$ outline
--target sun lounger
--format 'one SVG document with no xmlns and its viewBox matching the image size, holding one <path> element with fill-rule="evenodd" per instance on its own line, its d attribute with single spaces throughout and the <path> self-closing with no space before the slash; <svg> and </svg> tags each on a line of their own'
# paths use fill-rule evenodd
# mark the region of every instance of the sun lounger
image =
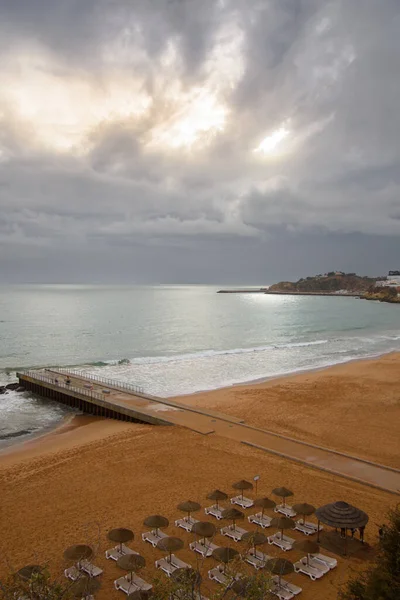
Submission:
<svg viewBox="0 0 400 600">
<path fill-rule="evenodd" d="M 75 581 L 81 576 L 81 572 L 76 566 L 72 566 L 71 568 L 65 569 L 64 574 L 67 578 L 73 581 Z"/>
<path fill-rule="evenodd" d="M 213 551 L 214 550 L 218 548 L 218 546 L 210 542 L 205 545 L 201 542 L 200 541 L 196 541 L 191 543 L 190 544 L 189 546 L 192 551 L 200 553 L 203 558 L 205 558 L 211 556 Z"/>
<path fill-rule="evenodd" d="M 96 577 L 102 574 L 103 570 L 86 560 L 81 560 L 80 565 L 81 570 L 88 574 L 91 577 Z"/>
<path fill-rule="evenodd" d="M 191 568 L 191 565 L 179 559 L 172 553 L 170 561 L 169 556 L 161 559 L 155 562 L 155 566 L 160 569 L 164 571 L 170 577 L 172 573 L 178 569 L 183 568 Z"/>
<path fill-rule="evenodd" d="M 274 512 L 283 514 L 289 518 L 292 518 L 297 515 L 296 511 L 294 511 L 292 507 L 288 505 L 279 504 L 281 505 L 277 505 L 274 509 Z"/>
<path fill-rule="evenodd" d="M 287 589 L 286 589 L 281 586 L 280 586 L 273 582 L 273 584 L 271 588 L 271 593 L 275 595 L 281 600 L 291 600 L 294 598 L 294 594 Z"/>
<path fill-rule="evenodd" d="M 280 585 L 280 587 L 294 595 L 298 595 L 302 592 L 302 588 L 281 578 Z M 279 588 L 279 578 L 276 574 L 272 578 L 273 583 Z"/>
<path fill-rule="evenodd" d="M 225 509 L 215 506 L 217 505 L 213 505 L 209 507 L 206 507 L 205 510 L 205 514 L 213 516 L 217 519 L 220 520 L 224 517 L 222 517 L 222 511 Z"/>
<path fill-rule="evenodd" d="M 175 522 L 175 526 L 185 529 L 187 532 L 191 532 L 192 528 L 195 523 L 199 522 L 198 520 L 191 517 L 184 517 L 184 518 L 176 520 Z"/>
<path fill-rule="evenodd" d="M 321 578 L 325 573 L 318 569 L 313 566 L 307 564 L 307 560 L 301 559 L 303 560 L 298 561 L 294 564 L 294 568 L 296 573 L 302 573 L 310 577 L 311 580 L 314 581 Z"/>
<path fill-rule="evenodd" d="M 282 536 L 280 532 L 277 532 L 277 533 L 273 535 L 268 537 L 268 542 L 270 545 L 274 544 L 281 548 L 282 550 L 287 551 L 291 550 L 293 547 L 294 542 L 295 544 L 295 539 L 289 537 L 284 535 Z"/>
<path fill-rule="evenodd" d="M 229 525 L 221 529 L 220 532 L 223 535 L 232 539 L 236 542 L 239 542 L 244 534 L 248 531 L 244 529 L 236 526 Z"/>
<path fill-rule="evenodd" d="M 208 575 L 210 579 L 219 583 L 225 586 L 230 585 L 234 579 L 240 579 L 242 576 L 242 574 L 236 574 L 234 578 L 232 576 L 225 573 L 223 565 L 218 565 L 218 566 L 208 571 Z"/>
<path fill-rule="evenodd" d="M 240 506 L 245 509 L 252 507 L 254 505 L 254 501 L 251 499 L 239 495 L 230 499 L 231 504 L 235 504 Z"/>
<path fill-rule="evenodd" d="M 308 536 L 308 535 L 312 535 L 317 533 L 318 531 L 318 525 L 310 522 L 305 521 L 304 524 L 301 520 L 297 520 L 296 523 L 295 529 L 303 533 Z M 320 524 L 319 528 L 319 532 L 323 530 L 323 528 Z"/>
<path fill-rule="evenodd" d="M 138 554 L 137 552 L 122 544 L 122 548 L 118 543 L 118 545 L 111 549 L 106 551 L 106 557 L 107 559 L 111 559 L 117 561 L 121 556 L 131 554 Z"/>
<path fill-rule="evenodd" d="M 266 528 L 270 527 L 271 521 L 272 519 L 268 516 L 259 512 L 255 514 L 248 517 L 248 521 L 257 525 L 261 526 L 262 528 Z"/>
<path fill-rule="evenodd" d="M 151 543 L 153 547 L 157 547 L 157 543 L 162 539 L 169 536 L 167 534 L 160 530 L 157 532 L 154 530 L 148 532 L 142 533 L 142 540 Z"/>
<path fill-rule="evenodd" d="M 264 568 L 266 561 L 272 558 L 272 557 L 260 551 L 254 552 L 253 548 L 245 555 L 244 560 L 258 570 Z"/>
<path fill-rule="evenodd" d="M 315 560 L 329 567 L 329 569 L 333 569 L 337 567 L 337 561 L 336 559 L 320 553 L 315 553 L 317 554 L 311 554 L 310 557 L 311 557 Z"/>
<path fill-rule="evenodd" d="M 114 581 L 114 585 L 116 589 L 122 591 L 128 595 L 133 592 L 139 590 L 145 590 L 147 591 L 152 589 L 152 585 L 148 583 L 134 573 L 133 573 L 131 578 L 131 573 Z"/>
</svg>

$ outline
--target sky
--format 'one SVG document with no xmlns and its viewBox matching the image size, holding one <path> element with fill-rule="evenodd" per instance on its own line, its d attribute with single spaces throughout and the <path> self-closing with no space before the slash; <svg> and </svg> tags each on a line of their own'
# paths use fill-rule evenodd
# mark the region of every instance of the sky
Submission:
<svg viewBox="0 0 400 600">
<path fill-rule="evenodd" d="M 0 1 L 0 283 L 37 282 L 116 283 L 223 283 L 264 284 L 338 269 L 376 276 L 400 267 L 400 4 L 396 0 L 28 0 Z"/>
</svg>

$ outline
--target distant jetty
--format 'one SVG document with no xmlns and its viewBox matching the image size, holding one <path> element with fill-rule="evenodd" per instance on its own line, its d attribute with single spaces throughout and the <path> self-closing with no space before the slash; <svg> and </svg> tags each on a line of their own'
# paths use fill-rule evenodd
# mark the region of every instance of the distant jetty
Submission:
<svg viewBox="0 0 400 600">
<path fill-rule="evenodd" d="M 265 293 L 267 292 L 267 288 L 261 288 L 257 289 L 253 288 L 249 288 L 247 289 L 223 289 L 218 291 L 217 293 L 232 294 L 240 294 L 247 293 L 245 294 L 252 293 Z"/>
<path fill-rule="evenodd" d="M 226 294 L 255 294 L 278 295 L 301 296 L 318 296 L 341 297 L 351 297 L 360 298 L 361 296 L 360 292 L 349 292 L 345 291 L 341 292 L 308 291 L 285 291 L 271 290 L 271 291 L 266 288 L 259 289 L 223 289 L 218 291 L 217 293 Z"/>
</svg>

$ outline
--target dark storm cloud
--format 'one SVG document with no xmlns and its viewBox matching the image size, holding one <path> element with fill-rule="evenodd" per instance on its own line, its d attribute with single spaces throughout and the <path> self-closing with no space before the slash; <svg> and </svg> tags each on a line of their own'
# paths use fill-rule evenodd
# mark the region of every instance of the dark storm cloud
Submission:
<svg viewBox="0 0 400 600">
<path fill-rule="evenodd" d="M 0 279 L 55 278 L 61 260 L 66 279 L 102 278 L 101 266 L 94 266 L 96 258 L 104 265 L 103 280 L 110 278 L 110 265 L 117 265 L 111 279 L 123 280 L 130 257 L 138 280 L 197 280 L 219 280 L 234 281 L 302 274 L 336 268 L 383 271 L 395 261 L 400 230 L 400 141 L 398 57 L 400 53 L 400 7 L 394 0 L 364 0 L 361 11 L 357 0 L 298 0 L 178 0 L 126 1 L 0 0 L 0 76 L 5 83 L 0 91 Z M 265 137 L 282 128 L 290 132 L 275 152 L 264 156 L 253 151 Z M 173 147 L 180 134 L 191 136 L 191 125 L 197 118 L 202 145 Z M 201 132 L 202 121 L 224 109 L 225 124 Z M 143 110 L 131 111 L 125 108 L 143 102 Z M 274 265 L 264 259 L 273 252 Z"/>
</svg>

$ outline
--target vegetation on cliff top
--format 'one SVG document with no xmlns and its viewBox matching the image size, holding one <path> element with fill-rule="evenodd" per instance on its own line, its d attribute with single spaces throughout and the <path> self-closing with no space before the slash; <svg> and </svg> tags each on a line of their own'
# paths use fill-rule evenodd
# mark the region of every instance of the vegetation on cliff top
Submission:
<svg viewBox="0 0 400 600">
<path fill-rule="evenodd" d="M 333 293 L 342 290 L 349 292 L 365 292 L 375 285 L 377 278 L 365 277 L 359 276 L 354 273 L 345 273 L 336 271 L 322 275 L 318 275 L 311 277 L 302 278 L 295 282 L 288 282 L 284 281 L 270 286 L 268 291 L 275 292 L 320 292 Z"/>
</svg>

